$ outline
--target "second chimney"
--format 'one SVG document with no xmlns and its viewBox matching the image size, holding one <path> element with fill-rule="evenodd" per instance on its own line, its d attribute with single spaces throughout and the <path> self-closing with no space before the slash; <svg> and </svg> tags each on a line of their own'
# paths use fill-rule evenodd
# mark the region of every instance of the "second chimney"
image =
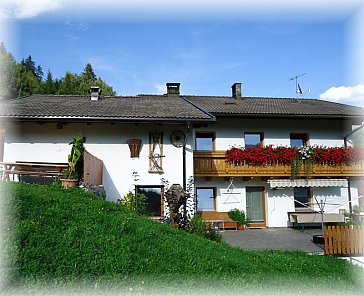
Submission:
<svg viewBox="0 0 364 296">
<path fill-rule="evenodd" d="M 167 89 L 167 95 L 180 95 L 180 83 L 166 83 Z"/>
<path fill-rule="evenodd" d="M 231 86 L 232 88 L 232 97 L 236 99 L 241 99 L 242 97 L 241 87 L 241 83 L 235 83 Z"/>
<path fill-rule="evenodd" d="M 101 93 L 101 88 L 97 86 L 91 86 L 90 91 L 91 100 L 93 101 L 97 101 L 98 100 Z"/>
</svg>

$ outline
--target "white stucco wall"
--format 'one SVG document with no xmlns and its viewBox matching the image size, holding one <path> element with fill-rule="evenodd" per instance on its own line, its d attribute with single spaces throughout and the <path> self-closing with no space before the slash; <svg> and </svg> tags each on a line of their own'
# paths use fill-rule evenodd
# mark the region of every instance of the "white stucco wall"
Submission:
<svg viewBox="0 0 364 296">
<path fill-rule="evenodd" d="M 170 183 L 183 184 L 182 169 L 183 165 L 182 158 L 182 148 L 175 148 L 170 141 L 170 135 L 173 130 L 184 130 L 183 126 L 178 125 L 128 124 L 92 124 L 70 123 L 57 130 L 56 123 L 45 123 L 41 125 L 34 123 L 7 123 L 6 130 L 4 152 L 4 161 L 10 162 L 14 161 L 67 162 L 67 156 L 72 148 L 68 144 L 77 133 L 81 132 L 86 138 L 85 148 L 92 154 L 103 161 L 103 181 L 108 199 L 115 201 L 134 188 L 133 184 L 144 185 L 161 185 L 161 178 L 167 179 Z M 149 173 L 149 131 L 163 131 L 163 174 Z M 192 137 L 189 137 L 186 149 L 186 178 L 193 175 Z M 130 151 L 126 141 L 133 138 L 142 139 L 142 146 L 139 158 L 130 158 Z M 135 183 L 132 175 L 135 170 L 139 175 L 139 180 Z"/>
<path fill-rule="evenodd" d="M 286 227 L 291 225 L 288 220 L 288 216 L 287 212 L 291 212 L 295 211 L 294 201 L 293 196 L 293 192 L 292 188 L 285 188 L 281 189 L 276 189 L 278 190 L 268 189 L 267 192 L 267 205 L 266 209 L 267 213 L 267 227 Z"/>
<path fill-rule="evenodd" d="M 266 119 L 226 119 L 219 119 L 215 125 L 209 125 L 208 127 L 195 129 L 195 131 L 213 131 L 216 133 L 215 150 L 225 150 L 232 146 L 239 147 L 244 145 L 244 132 L 264 132 L 264 145 L 285 146 L 290 146 L 290 133 L 309 133 L 309 141 L 311 146 L 317 145 L 330 146 L 344 146 L 344 136 L 350 132 L 350 126 L 345 122 L 337 120 L 303 120 L 281 119 L 272 120 Z"/>
</svg>

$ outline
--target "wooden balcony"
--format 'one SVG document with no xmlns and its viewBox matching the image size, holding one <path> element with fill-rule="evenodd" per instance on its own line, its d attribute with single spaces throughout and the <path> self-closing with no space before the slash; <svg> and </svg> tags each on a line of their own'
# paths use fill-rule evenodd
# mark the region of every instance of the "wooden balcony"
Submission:
<svg viewBox="0 0 364 296">
<path fill-rule="evenodd" d="M 226 161 L 225 158 L 225 151 L 215 151 L 213 152 L 194 152 L 194 176 L 217 176 L 228 177 L 232 176 L 249 177 L 291 177 L 291 165 L 264 165 L 260 166 L 246 165 L 235 165 Z M 312 177 L 341 177 L 360 176 L 364 176 L 364 162 L 353 165 L 342 165 L 338 166 L 320 165 L 313 164 Z M 305 177 L 303 165 L 299 176 Z"/>
</svg>

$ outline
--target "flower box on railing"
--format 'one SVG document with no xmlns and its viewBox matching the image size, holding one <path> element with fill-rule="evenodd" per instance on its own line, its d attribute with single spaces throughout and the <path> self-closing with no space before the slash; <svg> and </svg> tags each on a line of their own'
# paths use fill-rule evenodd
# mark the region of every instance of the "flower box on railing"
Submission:
<svg viewBox="0 0 364 296">
<path fill-rule="evenodd" d="M 224 176 L 261 177 L 292 177 L 291 169 L 291 163 L 284 164 L 280 164 L 277 162 L 258 165 L 246 162 L 236 162 L 234 163 L 226 160 L 226 151 L 204 151 L 206 152 L 194 151 L 194 172 L 195 176 Z M 364 176 L 364 161 L 360 161 L 353 164 L 343 164 L 337 165 L 319 164 L 313 163 L 311 177 L 337 177 L 341 176 L 345 177 L 352 176 Z M 305 177 L 305 172 L 304 166 L 302 163 L 299 174 L 299 177 Z"/>
<path fill-rule="evenodd" d="M 324 165 L 336 166 L 345 164 L 348 165 L 354 164 L 360 162 L 364 159 L 364 148 L 350 147 L 346 148 L 342 147 L 324 147 L 320 146 L 308 147 L 288 147 L 280 146 L 276 147 L 270 146 L 266 147 L 255 147 L 239 148 L 233 147 L 226 151 L 225 156 L 226 160 L 236 165 L 286 165 L 298 160 L 305 163 L 310 163 Z"/>
</svg>

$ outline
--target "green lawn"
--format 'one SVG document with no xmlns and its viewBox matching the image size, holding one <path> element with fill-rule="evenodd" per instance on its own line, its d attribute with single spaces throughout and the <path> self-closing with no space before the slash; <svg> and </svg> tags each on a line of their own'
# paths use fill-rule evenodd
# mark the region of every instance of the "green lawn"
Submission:
<svg viewBox="0 0 364 296">
<path fill-rule="evenodd" d="M 6 280 L 10 282 L 8 289 L 15 291 L 24 289 L 32 291 L 46 287 L 47 291 L 58 291 L 62 289 L 104 291 L 104 290 L 142 294 L 164 293 L 173 294 L 178 291 L 188 294 L 200 293 L 213 294 L 223 293 L 278 294 L 294 289 L 295 294 L 357 294 L 363 287 L 363 271 L 340 259 L 307 254 L 300 252 L 266 251 L 247 251 L 232 247 L 224 243 L 216 243 L 134 214 L 121 206 L 101 199 L 78 189 L 64 190 L 57 185 L 43 186 L 14 183 L 8 183 L 1 186 L 2 208 L 6 218 L 2 222 L 9 230 L 1 237 L 8 240 L 6 246 L 8 262 Z"/>
</svg>

